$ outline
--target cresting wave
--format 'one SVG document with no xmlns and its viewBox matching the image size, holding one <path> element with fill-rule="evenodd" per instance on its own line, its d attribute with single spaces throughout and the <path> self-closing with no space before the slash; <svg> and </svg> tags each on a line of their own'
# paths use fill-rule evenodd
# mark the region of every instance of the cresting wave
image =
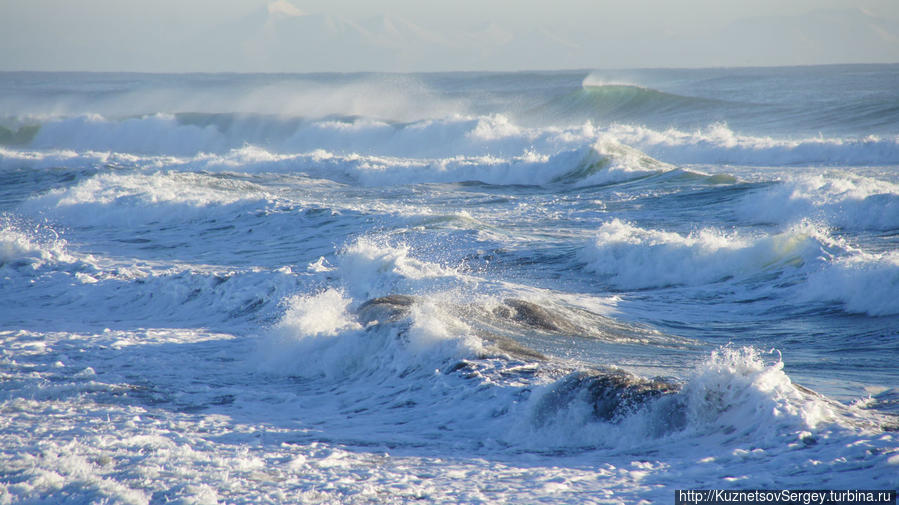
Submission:
<svg viewBox="0 0 899 505">
<path fill-rule="evenodd" d="M 34 270 L 40 269 L 46 264 L 74 264 L 79 260 L 68 253 L 66 241 L 53 229 L 39 224 L 32 224 L 20 219 L 16 219 L 9 215 L 0 215 L 0 269 L 9 265 L 16 267 L 28 267 Z"/>
<path fill-rule="evenodd" d="M 89 328 L 117 326 L 116 315 L 126 306 L 134 320 L 152 321 L 162 317 L 172 323 L 212 325 L 223 324 L 258 324 L 272 317 L 280 300 L 298 288 L 300 279 L 288 266 L 272 271 L 256 267 L 233 269 L 209 265 L 166 263 L 151 259 L 133 262 L 107 256 L 97 256 L 80 252 L 49 225 L 0 214 L 0 275 L 5 287 L 4 306 L 19 324 L 27 326 L 45 324 L 46 311 L 52 310 L 55 324 L 65 323 L 70 327 Z M 145 245 L 139 240 L 130 245 L 139 247 Z M 117 220 L 111 220 L 113 226 L 122 224 Z"/>
<path fill-rule="evenodd" d="M 760 452 L 813 447 L 819 438 L 840 438 L 857 433 L 878 433 L 887 419 L 840 405 L 792 383 L 783 370 L 783 363 L 749 348 L 723 348 L 697 364 L 684 382 L 661 378 L 647 379 L 621 369 L 581 368 L 519 345 L 474 323 L 454 289 L 437 288 L 448 272 L 437 266 L 411 260 L 404 249 L 376 253 L 366 241 L 349 247 L 335 272 L 341 286 L 287 299 L 285 314 L 261 342 L 252 361 L 266 374 L 297 376 L 327 383 L 329 391 L 339 391 L 340 405 L 352 405 L 352 418 L 374 424 L 369 429 L 379 432 L 398 419 L 415 417 L 418 428 L 443 430 L 453 434 L 453 441 L 542 450 L 582 450 L 599 448 L 664 450 L 665 444 L 695 444 L 696 436 L 722 447 L 738 447 L 750 440 Z M 492 314 L 494 328 L 506 325 L 527 325 L 533 330 L 565 335 L 578 326 L 558 310 L 521 300 L 504 300 L 482 314 Z M 424 285 L 429 287 L 419 296 L 389 294 L 405 288 L 421 292 Z M 358 275 L 361 268 L 370 275 Z"/>
<path fill-rule="evenodd" d="M 180 171 L 176 172 L 153 172 L 130 174 L 106 173 L 87 178 L 79 184 L 63 189 L 53 190 L 25 202 L 22 207 L 26 211 L 70 223 L 129 226 L 154 222 L 177 221 L 193 218 L 208 220 L 227 217 L 236 213 L 256 211 L 278 205 L 278 196 L 265 191 L 252 182 L 221 179 L 213 174 Z"/>
<path fill-rule="evenodd" d="M 301 154 L 278 154 L 252 147 L 233 150 L 223 155 L 202 154 L 194 157 L 118 156 L 98 152 L 76 153 L 25 154 L 8 151 L 2 152 L 6 165 L 34 164 L 49 168 L 61 165 L 82 166 L 86 163 L 95 164 L 129 166 L 142 169 L 154 169 L 164 167 L 168 170 L 224 172 L 234 170 L 250 173 L 288 173 L 332 180 L 345 183 L 361 183 L 372 186 L 382 186 L 438 182 L 478 182 L 500 185 L 542 185 L 565 184 L 584 186 L 607 184 L 639 178 L 673 169 L 669 166 L 626 146 L 610 141 L 599 142 L 549 155 L 526 151 L 519 155 L 505 158 L 492 156 L 454 156 L 446 158 L 402 158 L 353 154 L 341 155 L 322 150 Z M 93 181 L 65 191 L 83 194 L 93 186 L 104 187 L 101 181 Z M 45 198 L 59 198 L 62 205 L 79 198 L 76 194 L 64 197 L 60 190 Z M 110 182 L 123 177 L 109 174 Z M 178 196 L 184 200 L 191 200 L 190 196 Z M 145 176 L 151 180 L 160 176 Z M 102 199 L 111 197 L 95 195 Z"/>
<path fill-rule="evenodd" d="M 792 383 L 779 360 L 772 362 L 751 348 L 721 349 L 695 367 L 683 382 L 665 378 L 647 379 L 621 369 L 585 368 L 541 354 L 497 333 L 497 328 L 513 328 L 563 335 L 576 333 L 600 321 L 582 324 L 565 309 L 519 299 L 480 299 L 488 308 L 474 313 L 462 293 L 476 285 L 452 269 L 414 258 L 410 249 L 364 238 L 345 246 L 331 265 L 321 259 L 309 269 L 334 286 L 310 295 L 287 295 L 296 285 L 269 292 L 269 300 L 284 300 L 285 313 L 261 341 L 247 364 L 266 374 L 294 376 L 330 384 L 325 390 L 341 394 L 322 398 L 324 411 L 335 410 L 331 433 L 354 429 L 337 421 L 351 404 L 354 423 L 363 418 L 382 441 L 398 438 L 391 434 L 397 421 L 415 417 L 418 431 L 441 430 L 454 434 L 446 443 L 494 444 L 497 450 L 512 447 L 545 451 L 598 449 L 676 451 L 695 444 L 698 437 L 730 451 L 751 442 L 757 451 L 777 453 L 796 449 L 828 451 L 817 440 L 854 440 L 861 434 L 877 433 L 887 421 L 872 413 L 841 406 Z M 152 301 L 148 310 L 179 319 L 177 309 L 190 312 L 207 303 L 221 310 L 233 302 L 245 305 L 237 293 L 221 292 L 217 285 L 238 283 L 239 275 L 229 279 L 215 276 L 205 289 L 183 290 L 187 303 L 178 299 L 171 274 L 168 278 L 150 279 L 149 291 L 168 291 L 171 299 Z M 670 242 L 688 242 L 684 237 L 645 233 Z M 261 284 L 254 280 L 238 293 L 257 293 Z M 614 326 L 598 336 L 615 342 Z M 271 273 L 258 272 L 256 277 L 270 284 Z M 206 323 L 215 319 L 207 314 L 197 319 Z M 106 277 L 87 284 L 115 281 Z M 293 276 L 285 270 L 283 277 L 286 282 Z M 412 437 L 399 443 L 419 443 Z M 487 318 L 490 326 L 474 323 Z M 96 290 L 84 298 L 96 299 Z M 103 268 L 94 266 L 96 278 Z"/>
<path fill-rule="evenodd" d="M 609 79 L 596 73 L 591 73 L 582 80 L 580 88 L 547 104 L 548 106 L 564 104 L 569 108 L 568 114 L 572 116 L 586 112 L 603 115 L 617 112 L 616 117 L 622 113 L 640 116 L 651 114 L 663 117 L 672 112 L 707 112 L 717 107 L 733 106 L 740 104 L 723 100 L 666 92 L 623 79 Z"/>
<path fill-rule="evenodd" d="M 1 157 L 35 157 L 34 150 L 49 155 L 59 151 L 127 153 L 147 155 L 196 156 L 201 153 L 227 154 L 248 145 L 278 155 L 326 151 L 336 155 L 383 156 L 417 159 L 463 156 L 494 156 L 507 158 L 531 151 L 548 155 L 598 142 L 617 143 L 631 146 L 668 163 L 687 164 L 736 164 L 762 166 L 793 165 L 797 166 L 820 165 L 835 166 L 886 165 L 899 163 L 899 137 L 890 136 L 794 138 L 790 139 L 753 136 L 736 133 L 722 123 L 689 132 L 675 129 L 659 130 L 615 123 L 599 126 L 588 120 L 569 127 L 523 127 L 506 115 L 460 116 L 395 123 L 368 118 L 292 119 L 272 116 L 156 114 L 118 120 L 95 115 L 42 120 L 41 125 L 34 125 L 33 137 L 27 142 L 6 142 Z"/>
<path fill-rule="evenodd" d="M 888 231 L 899 228 L 899 185 L 879 179 L 843 173 L 798 175 L 789 176 L 758 191 L 753 191 L 746 195 L 737 210 L 739 216 L 749 222 L 762 223 L 783 223 L 805 218 L 818 219 L 843 229 L 874 230 Z"/>
<path fill-rule="evenodd" d="M 625 290 L 676 287 L 692 287 L 725 282 L 738 288 L 729 295 L 735 299 L 766 297 L 779 290 L 791 292 L 773 297 L 793 296 L 808 302 L 837 302 L 846 311 L 877 316 L 899 314 L 899 257 L 893 252 L 877 254 L 867 253 L 831 236 L 824 230 L 809 222 L 794 226 L 784 232 L 772 235 L 748 236 L 711 229 L 702 229 L 687 235 L 639 227 L 616 219 L 602 224 L 595 239 L 581 250 L 580 257 L 587 270 L 596 274 L 613 288 Z"/>
<path fill-rule="evenodd" d="M 597 233 L 596 239 L 583 250 L 581 256 L 588 270 L 609 276 L 613 284 L 626 289 L 704 284 L 730 280 L 736 277 L 745 279 L 768 272 L 783 272 L 791 267 L 801 267 L 826 253 L 825 247 L 835 247 L 835 243 L 809 224 L 779 235 L 755 238 L 729 234 L 713 229 L 703 229 L 686 236 L 676 233 L 641 228 L 616 219 L 602 225 Z"/>
<path fill-rule="evenodd" d="M 551 118 L 564 124 L 575 121 L 598 120 L 612 117 L 618 122 L 647 116 L 666 117 L 667 115 L 694 114 L 713 110 L 724 103 L 719 101 L 678 95 L 630 84 L 618 83 L 589 83 L 587 78 L 581 89 L 573 90 L 563 96 L 555 98 L 527 113 L 544 118 Z"/>
<path fill-rule="evenodd" d="M 758 166 L 844 166 L 891 165 L 899 163 L 899 136 L 880 136 L 872 135 L 861 138 L 824 137 L 798 138 L 779 138 L 755 136 L 736 133 L 723 122 L 690 132 L 673 129 L 658 131 L 639 126 L 617 125 L 610 128 L 614 136 L 622 142 L 643 150 L 651 155 L 670 163 L 701 164 L 728 164 Z"/>
<path fill-rule="evenodd" d="M 374 502 L 489 503 L 657 503 L 681 488 L 771 487 L 896 488 L 899 377 L 895 365 L 899 288 L 896 81 L 899 65 L 815 68 L 660 70 L 595 72 L 473 73 L 410 75 L 183 75 L 0 73 L 0 208 L 0 502 L 167 503 Z"/>
</svg>

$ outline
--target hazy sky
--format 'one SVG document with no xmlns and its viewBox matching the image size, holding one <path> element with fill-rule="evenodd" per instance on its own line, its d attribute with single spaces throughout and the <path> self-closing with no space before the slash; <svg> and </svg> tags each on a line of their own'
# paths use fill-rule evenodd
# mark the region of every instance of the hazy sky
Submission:
<svg viewBox="0 0 899 505">
<path fill-rule="evenodd" d="M 899 62 L 899 0 L 555 0 L 457 0 L 437 3 L 418 0 L 365 1 L 295 0 L 0 0 L 0 70 L 188 71 L 255 71 L 278 72 L 348 71 L 523 70 L 528 69 L 780 65 L 880 62 Z"/>
</svg>

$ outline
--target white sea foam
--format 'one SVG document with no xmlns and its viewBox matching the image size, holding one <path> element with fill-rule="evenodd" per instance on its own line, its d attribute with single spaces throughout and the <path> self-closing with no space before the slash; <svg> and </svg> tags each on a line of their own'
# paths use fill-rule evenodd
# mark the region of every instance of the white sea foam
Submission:
<svg viewBox="0 0 899 505">
<path fill-rule="evenodd" d="M 368 118 L 346 121 L 326 120 L 310 121 L 236 118 L 224 124 L 196 124 L 180 122 L 175 116 L 160 114 L 114 121 L 96 115 L 47 121 L 29 147 L 30 152 L 0 148 L 0 165 L 81 166 L 86 162 L 127 166 L 182 168 L 229 165 L 251 161 L 245 168 L 308 165 L 325 162 L 321 154 L 327 152 L 329 170 L 347 171 L 369 184 L 385 184 L 384 173 L 418 182 L 472 180 L 501 184 L 541 184 L 567 172 L 563 166 L 536 168 L 532 163 L 549 160 L 550 165 L 569 162 L 572 170 L 581 160 L 568 160 L 566 153 L 581 152 L 585 157 L 591 148 L 614 161 L 605 173 L 584 184 L 614 182 L 625 177 L 620 171 L 661 169 L 651 156 L 668 163 L 690 164 L 797 165 L 830 165 L 899 164 L 899 138 L 869 138 L 863 139 L 821 138 L 790 140 L 738 135 L 722 124 L 691 133 L 677 130 L 660 131 L 618 124 L 599 129 L 588 122 L 575 127 L 521 127 L 502 115 L 429 119 L 406 124 L 393 124 Z"/>
<path fill-rule="evenodd" d="M 594 404 L 627 392 L 593 390 L 588 380 L 572 389 L 570 378 L 554 379 L 553 364 L 545 364 L 547 374 L 533 374 L 533 366 L 506 365 L 477 360 L 478 346 L 466 327 L 426 299 L 395 323 L 362 329 L 351 313 L 351 301 L 338 291 L 328 290 L 317 295 L 292 299 L 288 313 L 276 329 L 279 339 L 268 338 L 263 344 L 270 360 L 265 361 L 267 372 L 339 381 L 340 403 L 353 405 L 371 424 L 369 438 L 380 432 L 379 423 L 398 416 L 416 418 L 415 428 L 428 432 L 430 426 L 443 425 L 465 440 L 477 435 L 488 451 L 502 451 L 504 447 L 544 450 L 653 450 L 662 465 L 648 464 L 648 473 L 675 483 L 693 470 L 691 465 L 676 471 L 665 469 L 671 458 L 687 461 L 703 460 L 710 471 L 728 475 L 726 469 L 755 467 L 753 462 L 772 457 L 799 464 L 796 476 L 814 469 L 789 456 L 799 447 L 816 453 L 818 458 L 832 458 L 840 449 L 831 444 L 877 436 L 879 422 L 796 386 L 784 372 L 782 360 L 750 348 L 723 348 L 696 366 L 679 391 L 641 398 L 629 406 L 623 399 L 621 416 L 610 420 L 598 417 Z M 468 379 L 460 383 L 450 375 L 424 373 L 430 368 L 443 368 L 459 358 L 470 364 L 462 368 Z M 370 412 L 370 406 L 386 402 L 400 411 Z M 385 391 L 403 391 L 399 398 L 379 398 Z M 436 408 L 452 397 L 450 410 Z M 876 443 L 889 447 L 888 437 Z"/>
<path fill-rule="evenodd" d="M 616 219 L 601 225 L 595 240 L 581 251 L 580 257 L 588 270 L 601 275 L 616 287 L 624 289 L 638 289 L 674 286 L 693 286 L 724 281 L 732 283 L 748 280 L 761 273 L 794 278 L 790 283 L 801 282 L 794 295 L 803 301 L 836 302 L 846 311 L 880 316 L 899 314 L 899 257 L 893 252 L 875 254 L 866 252 L 833 237 L 811 223 L 804 222 L 778 234 L 754 237 L 729 234 L 713 229 L 705 229 L 686 235 L 642 228 Z"/>
<path fill-rule="evenodd" d="M 72 271 L 93 269 L 94 258 L 89 255 L 78 255 L 70 252 L 67 241 L 51 226 L 31 222 L 8 215 L 0 214 L 0 268 L 7 266 L 27 265 L 34 270 L 49 267 Z"/>
<path fill-rule="evenodd" d="M 346 292 L 360 303 L 369 299 L 394 293 L 411 294 L 423 292 L 437 292 L 459 286 L 466 279 L 454 269 L 430 262 L 420 260 L 413 257 L 411 248 L 404 244 L 392 244 L 381 237 L 361 237 L 342 249 L 335 260 L 342 285 Z"/>
<path fill-rule="evenodd" d="M 899 164 L 899 137 L 886 137 L 870 136 L 862 138 L 818 137 L 794 139 L 755 136 L 738 134 L 724 124 L 716 124 L 707 128 L 690 132 L 673 129 L 661 131 L 632 125 L 614 125 L 608 133 L 626 144 L 633 146 L 669 163 L 696 164 L 734 164 L 756 166 L 809 165 L 845 165 L 850 166 Z"/>
<path fill-rule="evenodd" d="M 533 415 L 542 403 L 540 389 L 552 390 L 556 382 L 509 368 L 501 374 L 415 373 L 381 360 L 391 350 L 420 365 L 434 363 L 415 355 L 390 333 L 369 332 L 367 341 L 344 342 L 343 350 L 367 373 L 347 375 L 344 367 L 339 379 L 292 379 L 303 366 L 285 367 L 280 374 L 253 374 L 233 362 L 247 359 L 248 339 L 183 330 L 108 331 L 95 335 L 2 332 L 4 367 L 21 380 L 4 382 L 3 390 L 15 396 L 2 402 L 7 414 L 0 457 L 6 467 L 21 470 L 17 482 L 4 484 L 4 491 L 17 500 L 65 494 L 87 500 L 147 504 L 154 495 L 196 503 L 217 498 L 249 503 L 262 494 L 290 499 L 350 501 L 392 494 L 448 502 L 490 498 L 522 502 L 539 495 L 574 500 L 609 492 L 609 498 L 664 498 L 685 482 L 726 483 L 738 478 L 742 485 L 762 487 L 773 479 L 794 486 L 827 473 L 835 487 L 851 487 L 853 482 L 874 480 L 890 487 L 897 481 L 889 460 L 897 441 L 871 427 L 876 418 L 859 417 L 793 385 L 780 360 L 746 348 L 722 349 L 697 366 L 680 391 L 637 406 L 622 422 L 610 423 L 594 418 L 588 396 L 577 396 L 545 414 L 538 424 Z M 300 318 L 311 317 L 324 306 L 339 309 L 325 316 L 334 323 L 307 326 L 305 338 L 342 339 L 357 331 L 344 326 L 345 297 L 336 290 L 292 302 Z M 295 359 L 321 370 L 327 362 L 325 349 L 280 348 L 286 364 Z M 38 441 L 29 435 L 34 417 L 52 414 L 57 423 L 42 425 L 54 437 Z M 80 377 L 77 372 L 87 364 L 98 371 L 90 378 Z M 140 362 L 141 382 L 136 384 L 132 368 Z M 282 330 L 303 328 L 286 318 Z M 495 491 L 471 492 L 472 483 Z"/>
<path fill-rule="evenodd" d="M 720 348 L 696 369 L 694 376 L 688 379 L 681 394 L 685 397 L 688 422 L 691 431 L 727 435 L 752 441 L 760 446 L 775 447 L 784 443 L 784 437 L 799 436 L 802 432 L 815 429 L 823 425 L 839 423 L 835 405 L 824 402 L 818 397 L 798 389 L 783 370 L 783 361 L 778 357 L 777 361 L 767 363 L 757 349 L 745 348 Z"/>
<path fill-rule="evenodd" d="M 821 232 L 809 224 L 804 224 L 780 234 L 755 238 L 708 228 L 686 235 L 658 230 L 644 229 L 617 219 L 605 223 L 599 228 L 596 239 L 581 251 L 581 260 L 585 262 L 588 270 L 607 276 L 614 285 L 625 289 L 703 284 L 750 276 L 766 272 L 774 272 L 789 267 L 815 261 L 830 240 Z"/>
<path fill-rule="evenodd" d="M 560 140 L 556 139 L 557 131 L 539 141 L 528 135 L 504 140 L 470 141 L 469 132 L 476 137 L 502 134 L 485 133 L 483 123 L 477 121 L 465 127 L 456 141 L 445 141 L 441 132 L 429 133 L 399 141 L 397 149 L 374 149 L 385 144 L 379 140 L 359 146 L 359 152 L 346 152 L 347 139 L 332 143 L 318 141 L 306 145 L 310 149 L 283 153 L 271 147 L 243 146 L 217 153 L 201 153 L 185 156 L 176 148 L 173 156 L 162 149 L 160 154 L 119 154 L 94 150 L 45 152 L 0 150 L 0 163 L 14 167 L 29 166 L 40 168 L 108 165 L 158 170 L 238 170 L 248 172 L 294 172 L 343 181 L 352 181 L 374 186 L 413 183 L 479 181 L 492 184 L 540 185 L 560 181 L 582 185 L 603 184 L 636 178 L 672 168 L 609 138 L 597 140 L 576 135 Z M 403 153 L 399 155 L 364 154 L 369 150 Z M 436 150 L 423 150 L 420 146 L 438 146 Z M 337 149 L 330 151 L 322 147 L 330 144 Z"/>
<path fill-rule="evenodd" d="M 346 120 L 325 119 L 317 120 L 286 119 L 275 117 L 233 116 L 226 122 L 216 122 L 214 115 L 205 122 L 184 120 L 168 113 L 122 119 L 112 119 L 94 114 L 69 118 L 47 119 L 28 146 L 42 151 L 63 150 L 129 153 L 133 154 L 186 156 L 206 152 L 221 153 L 250 144 L 283 154 L 308 152 L 320 149 L 342 154 L 354 153 L 400 157 L 444 157 L 458 154 L 479 155 L 514 155 L 530 147 L 558 149 L 573 141 L 584 142 L 584 129 L 526 128 L 516 125 L 503 115 L 473 117 L 459 116 L 421 120 L 410 123 L 391 123 L 369 117 Z"/>
<path fill-rule="evenodd" d="M 899 258 L 895 253 L 897 143 L 892 98 L 831 127 L 829 136 L 750 135 L 722 124 L 687 130 L 719 112 L 758 131 L 783 132 L 810 118 L 745 116 L 757 91 L 755 80 L 726 104 L 634 87 L 594 89 L 582 73 L 401 76 L 111 76 L 11 73 L 17 95 L 1 97 L 0 146 L 0 387 L 0 502 L 45 503 L 374 503 L 666 502 L 675 488 L 805 488 L 824 479 L 830 488 L 898 487 L 899 444 L 887 394 L 846 407 L 795 382 L 849 399 L 891 387 L 889 337 L 899 310 Z M 701 70 L 702 86 L 738 86 L 745 78 Z M 640 118 L 632 125 L 578 121 L 606 114 Z M 540 106 L 560 97 L 562 112 L 550 118 Z M 783 349 L 781 355 L 742 347 L 748 342 Z M 841 363 L 837 376 L 820 364 L 836 355 Z M 811 103 L 829 90 L 794 95 Z M 736 343 L 707 354 L 724 337 Z M 887 83 L 893 69 L 873 68 Z M 856 136 L 874 125 L 880 137 Z"/>
<path fill-rule="evenodd" d="M 30 279 L 7 278 L 8 287 L 15 292 L 4 293 L 3 303 L 30 324 L 40 324 L 51 310 L 57 321 L 67 321 L 72 327 L 87 328 L 110 325 L 125 310 L 133 321 L 156 322 L 163 320 L 171 324 L 233 324 L 237 327 L 248 321 L 264 320 L 274 314 L 280 300 L 297 289 L 297 278 L 284 272 L 243 271 L 239 272 L 196 272 L 185 268 L 156 271 L 146 266 L 117 265 L 113 262 L 95 258 L 93 263 L 58 266 L 51 272 L 44 272 L 39 279 L 43 294 L 27 292 Z"/>
<path fill-rule="evenodd" d="M 862 313 L 877 316 L 899 315 L 899 252 L 894 251 L 878 254 L 867 253 L 855 250 L 853 255 L 838 258 L 824 268 L 811 274 L 808 281 L 808 289 L 802 292 L 801 297 L 807 300 L 839 302 L 845 310 L 855 313 Z"/>
<path fill-rule="evenodd" d="M 91 115 L 49 122 L 43 125 L 31 144 L 36 149 L 57 149 L 61 147 L 78 151 L 103 151 L 108 150 L 120 152 L 156 154 L 187 154 L 196 153 L 198 149 L 222 149 L 217 130 L 211 126 L 201 127 L 190 125 L 179 125 L 173 115 L 157 114 L 149 117 L 111 121 L 97 115 Z"/>
<path fill-rule="evenodd" d="M 844 173 L 827 174 L 790 177 L 771 186 L 760 192 L 752 192 L 745 197 L 738 208 L 741 217 L 752 222 L 785 223 L 808 217 L 818 218 L 838 227 L 848 229 L 860 229 L 889 230 L 899 228 L 899 185 L 886 181 Z"/>
<path fill-rule="evenodd" d="M 604 141 L 596 144 L 548 155 L 530 151 L 506 158 L 491 156 L 455 156 L 447 158 L 400 158 L 379 156 L 341 155 L 321 150 L 299 155 L 279 155 L 255 148 L 247 148 L 233 151 L 223 156 L 205 156 L 185 161 L 185 166 L 199 166 L 211 170 L 231 169 L 237 166 L 250 171 L 296 171 L 316 177 L 333 179 L 342 182 L 361 182 L 370 186 L 380 186 L 415 183 L 476 181 L 500 185 L 543 185 L 555 183 L 568 183 L 582 186 L 625 181 L 657 173 L 672 168 L 639 152 L 611 141 Z"/>
<path fill-rule="evenodd" d="M 453 322 L 432 302 L 422 300 L 410 306 L 408 315 L 400 316 L 400 320 L 392 324 L 388 321 L 364 324 L 351 314 L 349 305 L 360 305 L 332 288 L 315 295 L 295 297 L 289 300 L 287 312 L 275 327 L 272 334 L 261 344 L 258 354 L 262 369 L 269 372 L 315 378 L 344 379 L 358 375 L 369 376 L 373 374 L 395 376 L 413 371 L 432 370 L 444 367 L 454 359 L 472 357 L 480 346 L 479 342 L 465 331 L 465 325 L 458 321 Z"/>
<path fill-rule="evenodd" d="M 158 172 L 127 174 L 106 173 L 89 178 L 76 185 L 52 191 L 29 200 L 21 207 L 25 211 L 74 222 L 127 226 L 157 221 L 180 220 L 190 216 L 202 216 L 207 219 L 217 214 L 232 214 L 234 205 L 273 201 L 274 197 L 252 183 L 220 179 L 213 176 L 188 172 Z"/>
<path fill-rule="evenodd" d="M 589 380 L 579 385 L 575 391 L 565 391 L 573 386 L 569 378 L 542 385 L 526 405 L 525 422 L 516 424 L 508 439 L 516 445 L 539 447 L 599 447 L 620 449 L 664 445 L 673 447 L 698 439 L 721 450 L 728 446 L 741 446 L 747 442 L 762 450 L 780 450 L 818 431 L 853 429 L 848 409 L 795 386 L 784 372 L 782 361 L 767 359 L 757 349 L 728 347 L 714 351 L 708 359 L 697 364 L 678 391 L 656 396 L 647 395 L 639 402 L 622 409 L 625 415 L 610 420 L 598 419 L 596 405 L 618 395 L 627 398 L 624 391 L 603 390 L 601 385 L 592 390 Z M 867 429 L 877 429 L 873 422 Z M 568 393 L 560 396 L 560 389 Z"/>
<path fill-rule="evenodd" d="M 592 72 L 585 77 L 581 83 L 582 87 L 620 86 L 624 86 L 643 87 L 628 81 L 622 80 L 610 80 L 602 76 L 598 73 Z"/>
<path fill-rule="evenodd" d="M 48 262 L 54 262 L 60 260 L 64 261 L 70 257 L 65 251 L 65 241 L 55 241 L 45 246 L 36 243 L 30 235 L 19 230 L 7 222 L 2 222 L 0 226 L 0 264 L 22 261 L 27 263 L 36 268 Z"/>
<path fill-rule="evenodd" d="M 48 311 L 59 321 L 67 320 L 72 326 L 89 327 L 108 324 L 124 311 L 132 318 L 150 321 L 166 320 L 183 322 L 245 320 L 264 316 L 275 309 L 279 300 L 296 289 L 298 280 L 287 267 L 270 272 L 255 268 L 228 270 L 202 265 L 186 265 L 160 264 L 149 261 L 125 261 L 115 258 L 83 253 L 72 247 L 53 229 L 45 225 L 27 225 L 27 221 L 4 217 L 0 222 L 0 272 L 5 284 L 0 303 L 19 319 L 35 324 L 44 320 Z"/>
<path fill-rule="evenodd" d="M 474 345 L 463 323 L 451 319 L 432 302 L 423 298 L 409 307 L 410 313 L 401 317 L 405 322 L 390 326 L 390 320 L 374 321 L 361 320 L 352 312 L 368 300 L 397 293 L 428 293 L 432 295 L 457 288 L 465 283 L 465 278 L 450 269 L 413 258 L 409 246 L 391 245 L 377 238 L 361 237 L 343 249 L 335 260 L 336 268 L 327 272 L 337 276 L 341 288 L 330 288 L 312 295 L 297 295 L 286 301 L 286 311 L 260 349 L 260 357 L 265 369 L 291 372 L 306 376 L 341 377 L 375 369 L 402 370 L 423 365 L 418 361 L 427 357 L 435 367 L 443 366 L 445 360 L 472 352 L 463 350 Z M 371 328 L 377 322 L 385 323 L 383 327 Z"/>
<path fill-rule="evenodd" d="M 337 290 L 329 289 L 316 295 L 296 295 L 287 300 L 287 310 L 259 351 L 259 359 L 264 369 L 314 378 L 319 375 L 342 377 L 367 360 L 366 352 L 372 352 L 366 344 L 372 339 L 341 337 L 345 332 L 355 336 L 362 327 L 349 315 L 348 306 L 353 302 Z"/>
</svg>

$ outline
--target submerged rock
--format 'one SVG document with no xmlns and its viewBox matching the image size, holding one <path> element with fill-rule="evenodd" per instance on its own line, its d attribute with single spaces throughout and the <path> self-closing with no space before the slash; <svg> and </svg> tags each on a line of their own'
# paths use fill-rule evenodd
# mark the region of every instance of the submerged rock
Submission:
<svg viewBox="0 0 899 505">
<path fill-rule="evenodd" d="M 363 303 L 356 311 L 360 323 L 366 325 L 375 322 L 381 323 L 395 321 L 399 320 L 407 316 L 415 300 L 412 296 L 396 294 L 371 299 Z"/>
<path fill-rule="evenodd" d="M 579 333 L 579 328 L 562 315 L 556 312 L 531 302 L 518 299 L 505 299 L 503 305 L 493 310 L 493 314 L 497 317 L 512 320 L 521 324 L 552 332 L 562 332 Z"/>
<path fill-rule="evenodd" d="M 576 372 L 557 382 L 539 401 L 536 422 L 543 425 L 555 412 L 569 408 L 576 401 L 583 401 L 592 406 L 592 416 L 598 420 L 615 423 L 644 406 L 651 401 L 680 390 L 680 385 L 660 379 L 645 379 L 623 371 L 615 370 L 610 371 L 591 370 Z"/>
<path fill-rule="evenodd" d="M 547 357 L 538 351 L 529 348 L 519 343 L 511 338 L 500 335 L 487 333 L 477 335 L 496 348 L 514 358 L 526 361 L 546 361 Z"/>
<path fill-rule="evenodd" d="M 397 322 L 408 316 L 412 306 L 416 302 L 416 298 L 412 296 L 399 294 L 392 294 L 387 296 L 370 299 L 359 306 L 356 312 L 359 322 L 365 325 Z M 546 361 L 546 356 L 532 349 L 528 348 L 509 337 L 475 329 L 475 334 L 484 340 L 491 347 L 514 358 L 529 361 Z M 533 324 L 539 324 L 542 319 L 546 325 L 552 317 L 549 313 L 541 313 L 541 308 L 528 302 L 513 300 L 512 306 L 522 307 L 520 317 L 529 317 Z"/>
</svg>

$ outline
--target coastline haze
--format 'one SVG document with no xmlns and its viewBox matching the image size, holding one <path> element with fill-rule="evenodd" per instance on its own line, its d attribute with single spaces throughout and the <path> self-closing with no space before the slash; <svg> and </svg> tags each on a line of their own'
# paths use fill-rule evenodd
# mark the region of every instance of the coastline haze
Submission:
<svg viewBox="0 0 899 505">
<path fill-rule="evenodd" d="M 0 41 L 7 50 L 0 53 L 0 70 L 179 72 L 346 72 L 365 71 L 410 72 L 477 70 L 544 70 L 566 68 L 608 68 L 769 66 L 899 62 L 899 4 L 882 0 L 798 2 L 782 5 L 766 1 L 747 5 L 696 0 L 674 4 L 651 0 L 628 6 L 621 2 L 587 2 L 571 0 L 551 7 L 534 2 L 489 2 L 436 5 L 399 1 L 377 3 L 300 1 L 211 2 L 207 1 L 120 3 L 102 0 L 74 3 L 53 0 L 9 2 L 0 7 Z"/>
</svg>

